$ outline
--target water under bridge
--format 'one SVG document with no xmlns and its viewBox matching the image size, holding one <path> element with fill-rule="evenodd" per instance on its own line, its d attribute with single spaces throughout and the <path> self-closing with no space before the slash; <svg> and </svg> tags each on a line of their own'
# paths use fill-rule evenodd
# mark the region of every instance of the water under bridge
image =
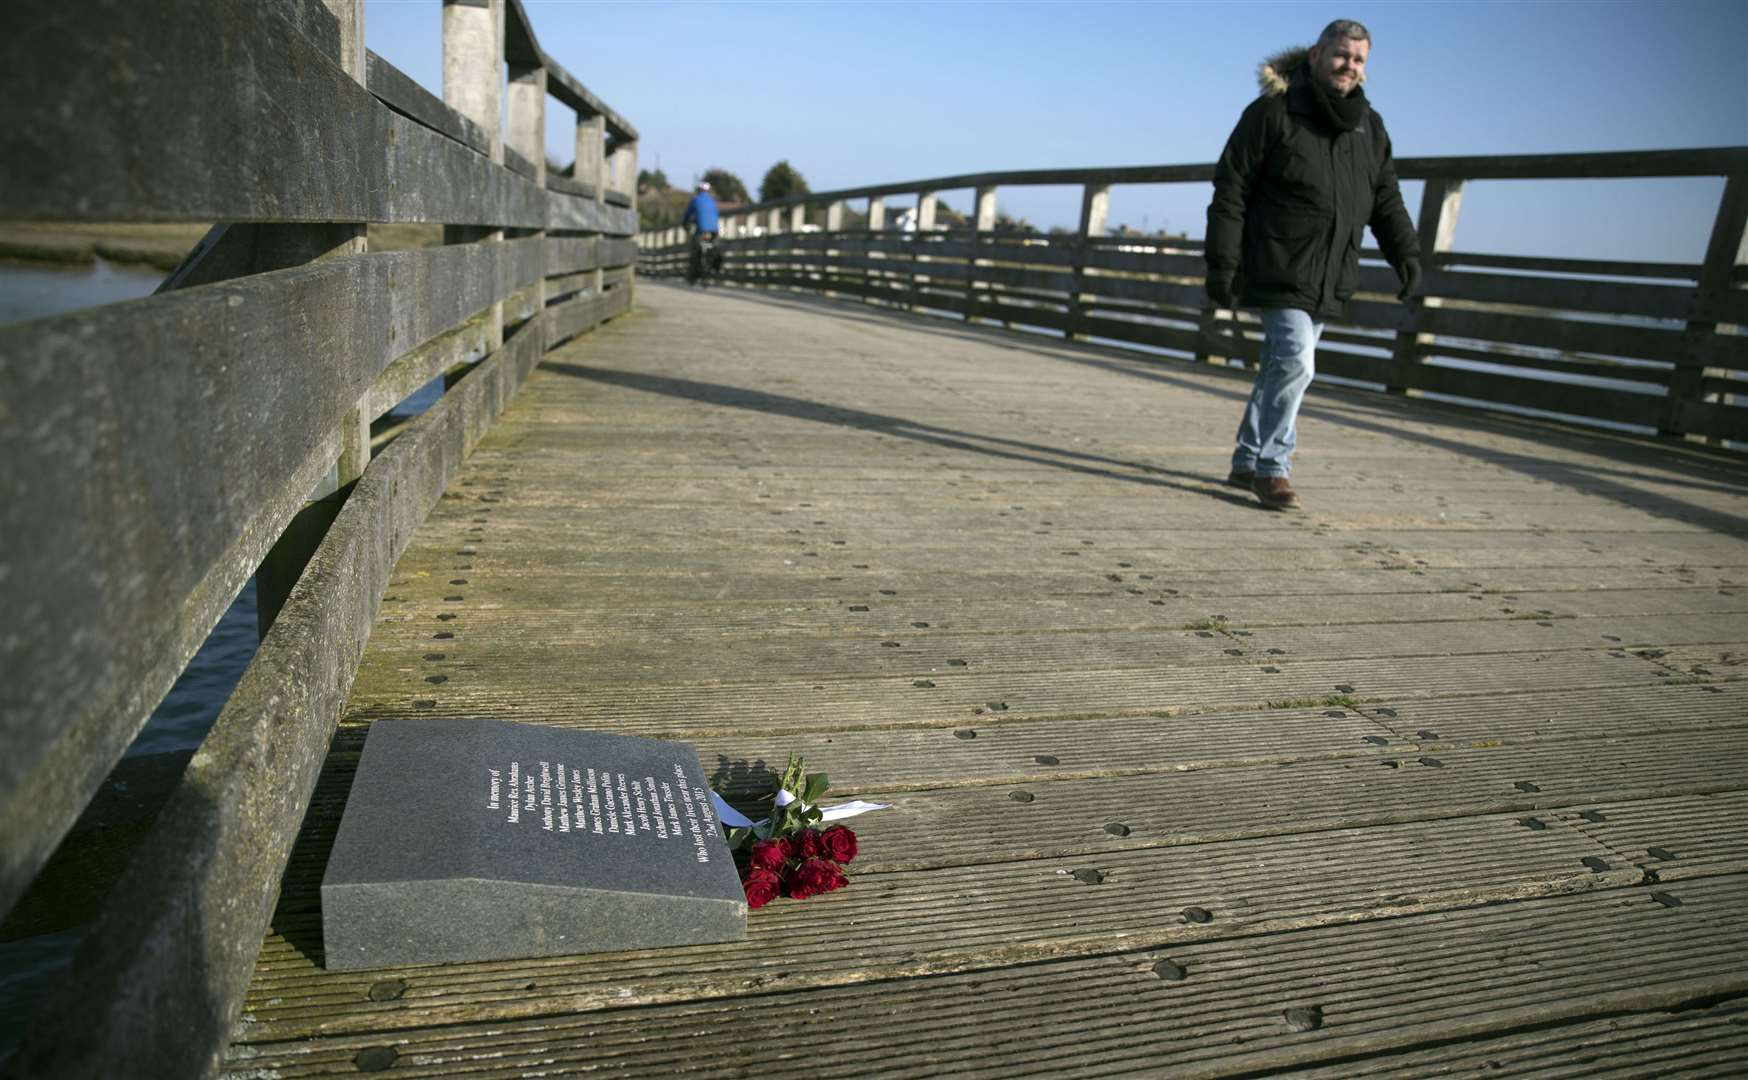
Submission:
<svg viewBox="0 0 1748 1080">
<path fill-rule="evenodd" d="M 681 287 L 682 237 L 636 227 L 636 130 L 542 49 L 520 1 L 445 6 L 446 101 L 362 50 L 358 4 L 199 4 L 62 11 L 56 40 L 9 75 L 62 87 L 65 110 L 7 108 L 3 216 L 38 221 L 222 221 L 154 298 L 0 328 L 5 690 L 0 691 L 0 893 L 9 939 L 56 928 L 83 943 L 10 1065 L 22 1075 L 625 1074 L 1352 1075 L 1732 1075 L 1748 1055 L 1748 482 L 1743 471 L 1748 148 L 1415 161 L 1429 297 L 1398 304 L 1387 269 L 1368 262 L 1352 323 L 1331 331 L 1301 423 L 1303 513 L 1272 514 L 1220 481 L 1257 344 L 1253 321 L 1203 305 L 1194 242 L 1105 235 L 1112 185 L 1205 182 L 1209 165 L 949 177 L 800 197 L 727 217 L 728 288 Z M 348 973 L 324 967 L 318 886 L 365 734 L 377 719 L 492 717 L 690 741 L 728 795 L 756 791 L 792 750 L 831 772 L 834 793 L 895 804 L 858 822 L 864 852 L 848 890 L 754 912 L 746 940 L 724 945 Z M 1486 255 L 1451 245 L 1466 179 L 1722 177 L 1709 254 L 1695 265 Z M 115 762 L 242 582 L 258 574 L 271 629 L 204 744 L 165 775 L 121 791 Z M 995 191 L 1040 182 L 1083 187 L 1080 230 L 1042 238 L 997 229 Z M 550 169 L 541 143 L 549 97 L 578 116 L 576 163 Z M 442 245 L 377 251 L 382 225 L 444 225 Z M 386 423 L 389 407 L 438 375 L 448 392 L 416 421 Z M 933 217 L 941 190 L 972 191 L 974 214 L 951 229 Z M 71 137 L 68 117 L 108 116 L 97 151 Z M 888 198 L 914 206 L 914 231 L 883 228 Z M 166 69 L 168 54 L 215 57 L 210 67 Z"/>
</svg>

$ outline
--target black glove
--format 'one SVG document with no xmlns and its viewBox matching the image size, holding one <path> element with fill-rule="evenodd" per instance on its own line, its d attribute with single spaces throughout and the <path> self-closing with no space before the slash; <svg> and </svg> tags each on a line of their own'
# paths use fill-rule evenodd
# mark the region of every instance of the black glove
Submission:
<svg viewBox="0 0 1748 1080">
<path fill-rule="evenodd" d="M 1398 300 L 1405 302 L 1418 293 L 1422 275 L 1421 265 L 1419 259 L 1411 258 L 1404 261 L 1397 271 L 1402 282 L 1402 287 L 1398 294 Z"/>
<path fill-rule="evenodd" d="M 1234 276 L 1230 274 L 1217 274 L 1210 272 L 1205 283 L 1206 294 L 1218 308 L 1232 309 L 1238 306 L 1234 288 Z"/>
</svg>

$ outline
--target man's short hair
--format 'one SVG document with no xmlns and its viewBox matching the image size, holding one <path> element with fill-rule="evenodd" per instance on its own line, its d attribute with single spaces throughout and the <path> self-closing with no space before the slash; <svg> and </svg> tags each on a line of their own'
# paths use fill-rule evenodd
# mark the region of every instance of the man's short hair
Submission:
<svg viewBox="0 0 1748 1080">
<path fill-rule="evenodd" d="M 1338 19 L 1328 24 L 1320 34 L 1317 45 L 1320 49 L 1338 39 L 1344 39 L 1371 42 L 1369 32 L 1363 24 L 1353 20 Z"/>
</svg>

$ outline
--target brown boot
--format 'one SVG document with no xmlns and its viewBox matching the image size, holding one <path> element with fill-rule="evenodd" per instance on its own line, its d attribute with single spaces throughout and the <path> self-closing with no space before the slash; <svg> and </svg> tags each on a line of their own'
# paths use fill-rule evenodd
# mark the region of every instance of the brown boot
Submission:
<svg viewBox="0 0 1748 1080">
<path fill-rule="evenodd" d="M 1255 477 L 1255 473 L 1234 470 L 1230 472 L 1225 482 L 1226 485 L 1248 491 L 1252 488 Z"/>
<path fill-rule="evenodd" d="M 1298 509 L 1302 506 L 1299 498 L 1286 477 L 1267 477 L 1257 476 L 1252 483 L 1251 490 L 1265 507 L 1272 510 L 1287 510 Z"/>
</svg>

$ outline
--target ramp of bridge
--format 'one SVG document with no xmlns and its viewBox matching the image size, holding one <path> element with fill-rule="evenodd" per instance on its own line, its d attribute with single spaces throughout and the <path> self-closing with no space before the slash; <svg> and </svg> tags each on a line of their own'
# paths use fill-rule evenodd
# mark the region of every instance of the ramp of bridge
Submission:
<svg viewBox="0 0 1748 1080">
<path fill-rule="evenodd" d="M 233 1075 L 286 1077 L 358 1069 L 479 1076 L 575 1071 L 638 1075 L 1225 1074 L 1418 1075 L 1455 1067 L 1543 1077 L 1559 1062 L 1621 1060 L 1722 1075 L 1748 1062 L 1748 789 L 1748 483 L 1727 455 L 1353 391 L 1315 388 L 1301 420 L 1303 514 L 1272 514 L 1220 483 L 1247 376 L 999 330 L 933 323 L 832 300 L 652 286 L 632 314 L 549 354 L 458 473 L 397 564 L 301 835 L 227 1060 Z M 756 911 L 740 944 L 351 974 L 323 970 L 317 885 L 367 727 L 387 717 L 494 717 L 690 740 L 725 791 L 752 792 L 793 749 L 832 774 L 835 791 L 896 804 L 857 823 L 863 852 L 848 890 Z"/>
</svg>

